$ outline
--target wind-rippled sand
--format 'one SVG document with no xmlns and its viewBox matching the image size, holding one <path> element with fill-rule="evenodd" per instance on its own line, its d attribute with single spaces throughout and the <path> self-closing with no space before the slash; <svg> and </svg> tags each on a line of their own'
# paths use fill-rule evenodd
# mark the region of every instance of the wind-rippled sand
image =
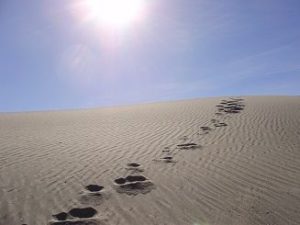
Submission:
<svg viewBox="0 0 300 225">
<path fill-rule="evenodd" d="M 300 97 L 245 97 L 234 99 L 224 97 L 111 108 L 57 112 L 0 113 L 0 225 L 44 225 L 48 224 L 69 225 L 97 224 L 104 225 L 287 225 L 300 225 Z M 99 192 L 91 192 L 84 187 L 92 184 L 102 186 Z M 60 220 L 52 216 L 65 211 L 67 217 Z M 87 214 L 75 215 L 82 208 L 92 209 Z"/>
</svg>

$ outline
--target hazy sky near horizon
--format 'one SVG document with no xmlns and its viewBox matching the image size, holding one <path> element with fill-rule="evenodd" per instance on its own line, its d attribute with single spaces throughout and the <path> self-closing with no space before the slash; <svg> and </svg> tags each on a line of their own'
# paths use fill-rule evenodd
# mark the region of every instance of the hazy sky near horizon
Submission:
<svg viewBox="0 0 300 225">
<path fill-rule="evenodd" d="M 84 0 L 29 0 L 25 1 L 9 0 L 0 0 L 0 111 L 23 111 L 95 107 L 192 98 L 211 96 L 238 95 L 300 95 L 300 0 L 255 0 L 251 1 L 231 0 L 145 0 L 142 18 L 122 29 L 105 27 L 91 20 L 85 20 L 77 7 L 79 2 Z"/>
</svg>

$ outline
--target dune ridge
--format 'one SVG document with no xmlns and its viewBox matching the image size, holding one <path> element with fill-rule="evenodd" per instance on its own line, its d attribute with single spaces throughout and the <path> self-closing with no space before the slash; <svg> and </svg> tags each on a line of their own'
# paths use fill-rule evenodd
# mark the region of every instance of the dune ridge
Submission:
<svg viewBox="0 0 300 225">
<path fill-rule="evenodd" d="M 300 225 L 300 97 L 278 97 L 211 98 L 195 100 L 90 110 L 56 112 L 0 114 L 0 194 L 1 198 L 0 213 L 0 224 L 25 224 L 29 225 L 54 224 L 125 224 L 132 225 L 149 224 L 183 225 L 187 224 L 224 225 L 287 225 Z M 76 217 L 86 210 L 88 218 Z M 52 215 L 62 215 L 61 220 Z M 97 192 L 86 187 L 98 188 Z"/>
</svg>

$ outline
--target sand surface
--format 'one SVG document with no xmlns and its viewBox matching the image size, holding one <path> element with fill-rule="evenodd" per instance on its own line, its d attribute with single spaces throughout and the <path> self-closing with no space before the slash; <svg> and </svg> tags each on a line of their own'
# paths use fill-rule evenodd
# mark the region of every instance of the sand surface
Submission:
<svg viewBox="0 0 300 225">
<path fill-rule="evenodd" d="M 76 225 L 206 225 L 300 225 L 300 97 L 242 97 L 234 102 L 222 102 L 222 99 L 232 101 L 229 97 L 225 97 L 111 108 L 57 112 L 0 113 L 0 225 L 7 225 Z M 233 107 L 237 107 L 237 112 L 230 112 Z M 127 163 L 137 163 L 128 167 Z M 61 212 L 67 213 L 52 217 Z"/>
</svg>

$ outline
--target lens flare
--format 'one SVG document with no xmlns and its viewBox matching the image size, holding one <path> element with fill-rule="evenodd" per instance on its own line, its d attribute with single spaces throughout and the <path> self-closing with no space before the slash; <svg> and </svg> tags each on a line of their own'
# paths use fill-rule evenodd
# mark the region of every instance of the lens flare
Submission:
<svg viewBox="0 0 300 225">
<path fill-rule="evenodd" d="M 128 26 L 139 19 L 142 15 L 145 4 L 144 0 L 84 0 L 84 6 L 85 6 L 90 19 L 100 24 L 114 28 L 120 28 Z"/>
</svg>

